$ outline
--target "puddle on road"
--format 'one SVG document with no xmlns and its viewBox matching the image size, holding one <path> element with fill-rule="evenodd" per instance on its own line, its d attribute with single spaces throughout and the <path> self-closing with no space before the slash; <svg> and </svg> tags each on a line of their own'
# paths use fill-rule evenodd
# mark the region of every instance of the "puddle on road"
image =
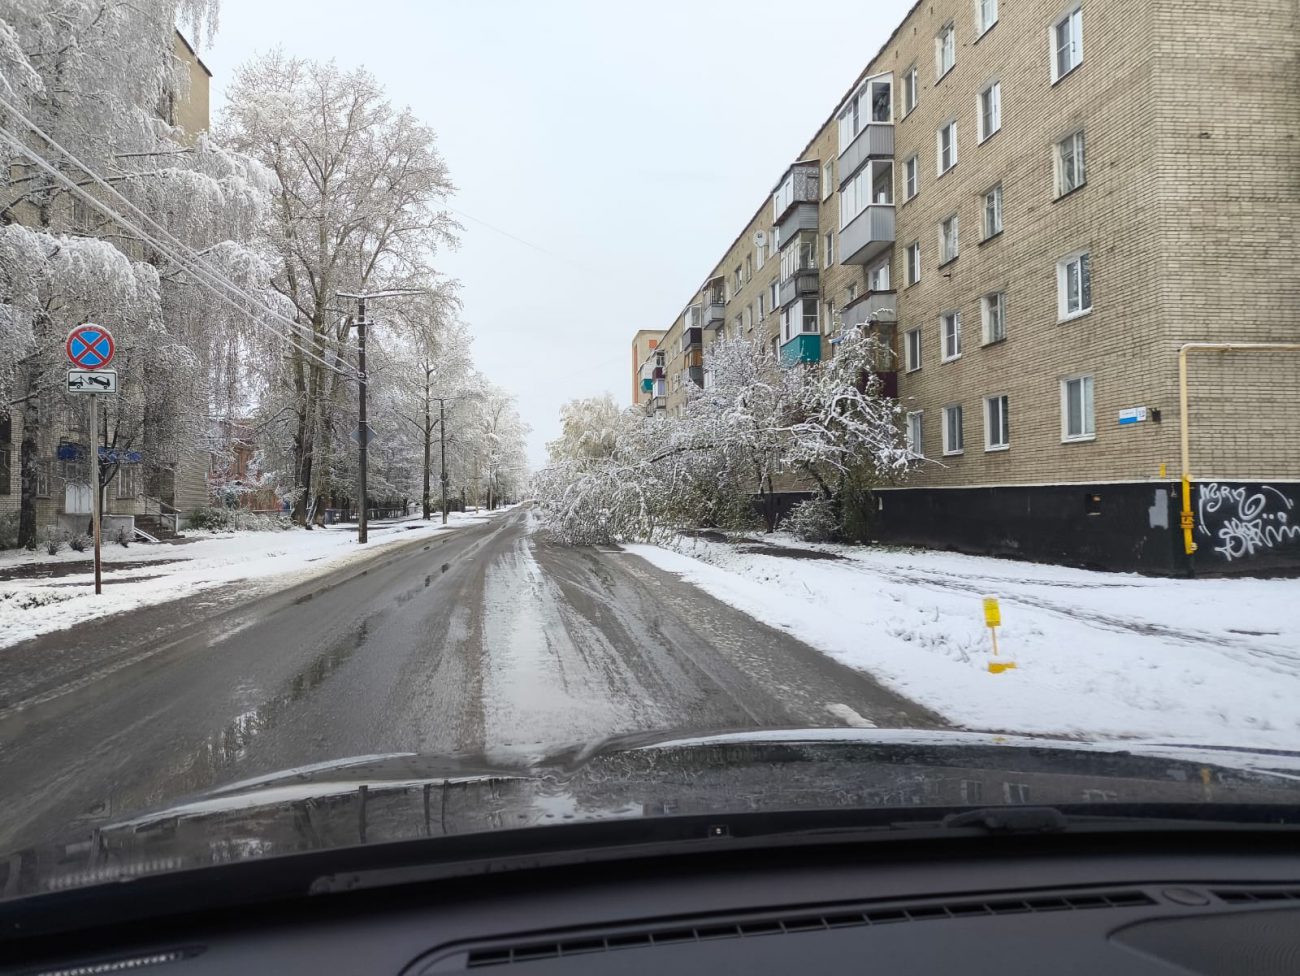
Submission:
<svg viewBox="0 0 1300 976">
<path fill-rule="evenodd" d="M 315 658 L 286 684 L 278 694 L 237 716 L 209 738 L 191 760 L 186 778 L 191 780 L 191 788 L 207 786 L 222 772 L 229 769 L 244 759 L 255 740 L 278 726 L 292 706 L 305 698 L 347 664 L 357 650 L 364 645 L 369 635 L 370 620 L 366 619 L 354 630 Z"/>
</svg>

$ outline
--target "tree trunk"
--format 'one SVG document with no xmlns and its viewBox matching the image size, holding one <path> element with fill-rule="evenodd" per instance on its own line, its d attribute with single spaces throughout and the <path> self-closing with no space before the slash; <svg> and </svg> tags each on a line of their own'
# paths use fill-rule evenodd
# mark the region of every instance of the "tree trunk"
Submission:
<svg viewBox="0 0 1300 976">
<path fill-rule="evenodd" d="M 39 452 L 38 433 L 40 420 L 35 382 L 29 384 L 29 393 L 23 405 L 23 431 L 20 449 L 20 502 L 18 544 L 23 547 L 35 545 L 37 534 L 37 500 L 36 496 L 39 466 Z"/>
</svg>

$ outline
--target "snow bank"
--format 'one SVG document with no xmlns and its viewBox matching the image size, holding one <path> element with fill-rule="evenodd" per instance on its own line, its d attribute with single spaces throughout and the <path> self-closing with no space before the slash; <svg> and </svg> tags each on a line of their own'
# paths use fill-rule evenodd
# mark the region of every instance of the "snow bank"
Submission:
<svg viewBox="0 0 1300 976">
<path fill-rule="evenodd" d="M 844 557 L 836 562 L 747 553 L 742 546 L 691 540 L 674 551 L 642 544 L 624 548 L 694 583 L 718 599 L 792 635 L 968 729 L 1054 735 L 1155 738 L 1186 743 L 1300 749 L 1300 619 L 1293 580 L 1182 580 L 1156 579 L 937 552 L 824 546 L 810 547 Z M 989 674 L 990 643 L 980 600 L 987 593 L 1001 601 L 1000 650 L 1019 667 L 1001 674 Z M 763 545 L 796 546 L 790 537 L 764 537 Z"/>
<path fill-rule="evenodd" d="M 89 620 L 185 597 L 226 584 L 246 581 L 262 591 L 285 587 L 363 559 L 386 547 L 484 522 L 509 509 L 488 513 L 451 513 L 445 530 L 436 516 L 429 524 L 417 519 L 371 526 L 366 547 L 356 544 L 356 524 L 277 532 L 187 533 L 188 543 L 176 545 L 103 546 L 104 586 L 100 597 L 93 594 L 93 574 L 88 572 L 42 579 L 18 579 L 0 582 L 0 648 Z M 6 551 L 0 554 L 0 573 L 34 563 L 51 565 L 89 559 L 90 554 L 65 550 L 51 557 L 44 552 Z M 143 564 L 114 569 L 115 565 L 138 562 Z"/>
</svg>

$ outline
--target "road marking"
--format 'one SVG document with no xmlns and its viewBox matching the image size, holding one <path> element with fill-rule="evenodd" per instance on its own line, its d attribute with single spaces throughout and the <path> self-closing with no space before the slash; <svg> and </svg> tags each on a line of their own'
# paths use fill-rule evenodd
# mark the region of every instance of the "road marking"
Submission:
<svg viewBox="0 0 1300 976">
<path fill-rule="evenodd" d="M 877 728 L 875 724 L 847 705 L 842 703 L 828 703 L 825 707 L 828 712 L 838 718 L 848 726 L 856 728 Z"/>
</svg>

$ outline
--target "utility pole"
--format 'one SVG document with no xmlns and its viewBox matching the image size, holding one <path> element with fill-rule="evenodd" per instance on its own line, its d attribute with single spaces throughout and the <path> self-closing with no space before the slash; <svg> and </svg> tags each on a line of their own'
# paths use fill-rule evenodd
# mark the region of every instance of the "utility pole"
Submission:
<svg viewBox="0 0 1300 976">
<path fill-rule="evenodd" d="M 371 299 L 426 294 L 426 289 L 394 289 L 369 293 L 353 293 L 335 292 L 339 298 L 355 299 L 359 305 L 355 323 L 358 330 L 358 355 L 359 391 L 357 440 L 359 446 L 358 495 L 358 544 L 367 544 L 367 497 L 368 444 L 371 434 L 367 421 L 367 391 L 368 380 L 366 368 L 366 300 Z"/>
<path fill-rule="evenodd" d="M 441 516 L 443 525 L 448 524 L 448 513 L 447 490 L 448 480 L 446 467 L 445 448 L 445 398 L 439 398 L 440 410 L 439 428 L 440 434 L 441 472 L 440 476 L 441 492 Z"/>
<path fill-rule="evenodd" d="M 430 396 L 431 377 L 433 370 L 432 366 L 426 363 L 425 371 L 426 375 L 424 406 L 424 419 L 423 440 L 424 450 L 422 512 L 423 520 L 427 521 L 431 518 L 430 499 L 430 455 L 431 451 Z"/>
</svg>

